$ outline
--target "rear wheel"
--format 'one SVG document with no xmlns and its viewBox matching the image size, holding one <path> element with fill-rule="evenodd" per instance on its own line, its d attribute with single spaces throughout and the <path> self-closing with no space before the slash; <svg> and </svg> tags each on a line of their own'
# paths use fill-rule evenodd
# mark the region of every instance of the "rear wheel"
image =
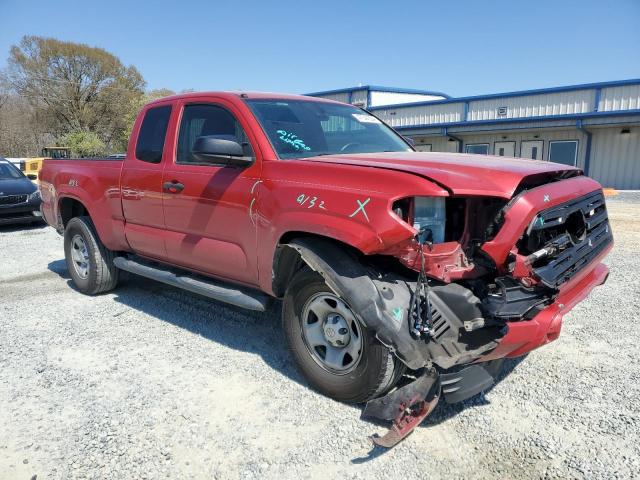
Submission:
<svg viewBox="0 0 640 480">
<path fill-rule="evenodd" d="M 90 218 L 86 216 L 72 218 L 66 226 L 64 236 L 64 248 L 67 267 L 75 285 L 83 293 L 92 295 L 112 290 L 116 286 L 118 279 L 118 271 L 113 262 L 115 254 L 103 245 L 97 234 Z"/>
<path fill-rule="evenodd" d="M 283 325 L 288 343 L 293 356 L 301 371 L 315 389 L 336 400 L 356 403 L 363 402 L 380 395 L 391 388 L 404 370 L 404 366 L 388 349 L 377 341 L 373 333 L 364 326 L 344 300 L 331 291 L 319 275 L 306 269 L 296 274 L 286 292 L 283 305 Z"/>
</svg>

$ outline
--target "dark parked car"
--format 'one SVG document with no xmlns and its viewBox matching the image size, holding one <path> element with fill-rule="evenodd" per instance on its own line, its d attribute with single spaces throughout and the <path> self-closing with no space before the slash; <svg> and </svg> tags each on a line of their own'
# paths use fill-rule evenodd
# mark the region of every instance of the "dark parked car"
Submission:
<svg viewBox="0 0 640 480">
<path fill-rule="evenodd" d="M 0 158 L 0 225 L 20 223 L 30 223 L 36 221 L 42 221 L 40 209 L 41 200 L 40 193 L 37 186 L 32 182 L 17 168 L 10 162 L 4 158 Z"/>
</svg>

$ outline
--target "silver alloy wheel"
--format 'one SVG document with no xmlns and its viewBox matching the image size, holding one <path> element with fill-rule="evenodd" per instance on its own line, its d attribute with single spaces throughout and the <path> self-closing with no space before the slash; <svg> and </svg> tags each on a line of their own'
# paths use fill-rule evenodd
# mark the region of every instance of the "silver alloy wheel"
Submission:
<svg viewBox="0 0 640 480">
<path fill-rule="evenodd" d="M 329 293 L 318 293 L 310 298 L 304 306 L 301 318 L 301 328 L 305 344 L 316 363 L 328 372 L 339 375 L 344 375 L 356 368 L 362 356 L 363 342 L 363 331 L 358 321 L 347 305 L 336 295 Z"/>
<path fill-rule="evenodd" d="M 84 239 L 80 234 L 75 234 L 71 241 L 71 252 L 72 262 L 77 275 L 84 279 L 89 275 L 89 253 Z"/>
</svg>

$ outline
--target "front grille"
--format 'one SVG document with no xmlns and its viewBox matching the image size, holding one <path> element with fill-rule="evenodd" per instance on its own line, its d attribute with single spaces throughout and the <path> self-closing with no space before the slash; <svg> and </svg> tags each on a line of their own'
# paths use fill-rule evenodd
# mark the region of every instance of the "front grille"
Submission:
<svg viewBox="0 0 640 480">
<path fill-rule="evenodd" d="M 26 193 L 21 195 L 16 195 L 0 196 L 0 205 L 13 205 L 23 203 L 27 201 L 27 197 Z"/>
<path fill-rule="evenodd" d="M 613 240 L 608 218 L 604 197 L 600 190 L 540 212 L 533 220 L 523 240 L 521 247 L 528 251 L 532 251 L 538 248 L 554 248 L 553 254 L 533 263 L 533 271 L 545 286 L 555 288 L 569 280 L 603 251 Z"/>
</svg>

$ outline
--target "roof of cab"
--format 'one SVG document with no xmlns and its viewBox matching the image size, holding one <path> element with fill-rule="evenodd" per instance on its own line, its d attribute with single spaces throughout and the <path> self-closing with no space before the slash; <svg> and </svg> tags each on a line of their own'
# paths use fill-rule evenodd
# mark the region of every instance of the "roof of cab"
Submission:
<svg viewBox="0 0 640 480">
<path fill-rule="evenodd" d="M 152 104 L 175 100 L 193 98 L 200 98 L 210 96 L 220 98 L 225 98 L 230 100 L 245 99 L 295 100 L 301 100 L 326 103 L 341 103 L 327 99 L 294 94 L 286 94 L 270 92 L 255 92 L 233 91 L 204 91 L 202 92 L 193 92 L 183 93 L 161 98 L 153 101 L 148 104 Z"/>
</svg>

